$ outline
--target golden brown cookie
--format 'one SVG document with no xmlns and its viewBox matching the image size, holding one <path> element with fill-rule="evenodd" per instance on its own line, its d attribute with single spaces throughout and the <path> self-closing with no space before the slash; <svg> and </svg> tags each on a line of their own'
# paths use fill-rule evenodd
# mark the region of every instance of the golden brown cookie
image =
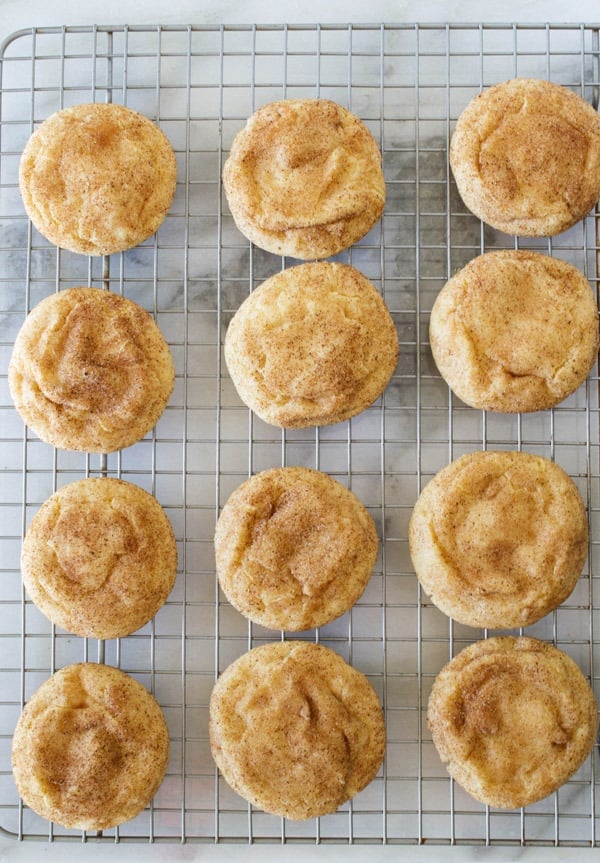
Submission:
<svg viewBox="0 0 600 863">
<path fill-rule="evenodd" d="M 302 467 L 285 467 L 266 470 L 253 476 L 236 489 L 225 504 L 218 521 L 215 534 L 216 567 L 220 585 L 232 605 L 249 619 L 270 628 L 295 631 L 321 626 L 349 610 L 362 594 L 372 573 L 378 550 L 377 532 L 371 516 L 353 493 L 325 473 Z"/>
<path fill-rule="evenodd" d="M 381 296 L 367 278 L 354 268 L 343 264 L 321 262 L 304 264 L 286 269 L 263 282 L 241 305 L 231 321 L 225 339 L 225 357 L 231 377 L 241 399 L 264 421 L 282 427 L 307 427 L 340 422 L 361 412 L 382 393 L 395 369 L 398 355 L 398 339 L 392 318 Z"/>
<path fill-rule="evenodd" d="M 442 470 L 425 486 L 414 508 L 409 527 L 409 549 L 418 579 L 434 604 L 447 615 L 466 625 L 497 629 L 522 627 L 534 623 L 562 603 L 574 589 L 587 555 L 588 529 L 585 507 L 575 484 L 559 466 L 547 459 L 522 452 L 489 451 L 463 455 Z"/>
<path fill-rule="evenodd" d="M 34 517 L 23 542 L 21 567 L 24 584 L 37 607 L 55 624 L 76 635 L 104 639 L 128 635 L 145 625 L 164 603 L 174 584 L 177 567 L 176 543 L 170 522 L 157 500 L 137 485 L 113 478 L 88 478 L 64 486 L 49 498 Z"/>
<path fill-rule="evenodd" d="M 28 315 L 15 341 L 8 372 L 10 391 L 15 405 L 24 422 L 44 441 L 60 448 L 93 452 L 109 452 L 129 446 L 139 440 L 156 424 L 168 401 L 174 385 L 174 365 L 167 343 L 150 314 L 128 298 L 100 289 L 79 287 L 64 290 L 46 297 Z"/>
<path fill-rule="evenodd" d="M 561 260 L 533 252 L 507 250 L 487 253 L 473 259 L 443 287 L 432 308 L 429 332 L 433 358 L 442 376 L 456 395 L 471 407 L 509 413 L 545 410 L 563 401 L 585 381 L 598 355 L 598 309 L 589 284 L 576 267 Z"/>
<path fill-rule="evenodd" d="M 434 743 L 450 775 L 477 800 L 488 805 L 504 808 L 518 808 L 543 799 L 565 783 L 582 765 L 594 745 L 598 723 L 597 707 L 592 690 L 575 662 L 563 652 L 550 645 L 532 638 L 496 637 L 470 645 L 442 669 L 435 680 L 428 706 L 428 721 Z"/>
<path fill-rule="evenodd" d="M 375 777 L 383 759 L 385 748 L 385 728 L 379 699 L 366 677 L 349 665 L 331 649 L 310 642 L 291 641 L 267 644 L 249 651 L 229 666 L 218 679 L 211 695 L 209 728 L 212 753 L 218 767 L 231 787 L 252 804 L 269 813 L 300 820 L 335 812 L 340 805 L 360 791 Z"/>
<path fill-rule="evenodd" d="M 379 148 L 371 133 L 357 116 L 334 102 L 323 99 L 289 99 L 268 104 L 258 109 L 235 138 L 223 171 L 223 185 L 234 220 L 239 230 L 256 245 L 270 252 L 302 259 L 325 258 L 347 248 L 366 234 L 381 217 L 385 201 L 385 186 Z"/>
<path fill-rule="evenodd" d="M 36 130 L 27 143 L 20 162 L 19 185 L 26 212 L 39 232 L 57 246 L 79 253 L 94 255 L 110 254 L 136 246 L 156 231 L 166 216 L 174 196 L 176 180 L 176 160 L 171 145 L 162 131 L 146 117 L 122 105 L 99 103 L 77 105 L 52 114 Z"/>
<path fill-rule="evenodd" d="M 136 680 L 116 668 L 94 663 L 78 663 L 63 668 L 43 683 L 27 702 L 15 729 L 12 748 L 13 775 L 20 795 L 25 803 L 39 815 L 64 827 L 91 830 L 107 829 L 134 818 L 151 801 L 166 773 L 169 750 L 169 733 L 160 707 L 152 695 Z"/>
<path fill-rule="evenodd" d="M 450 144 L 450 162 L 459 192 L 465 204 L 474 214 L 493 227 L 513 235 L 548 236 L 562 232 L 584 217 L 600 197 L 600 118 L 590 104 L 567 88 L 544 80 L 516 78 L 494 86 L 475 97 L 467 106 L 458 119 Z"/>
</svg>

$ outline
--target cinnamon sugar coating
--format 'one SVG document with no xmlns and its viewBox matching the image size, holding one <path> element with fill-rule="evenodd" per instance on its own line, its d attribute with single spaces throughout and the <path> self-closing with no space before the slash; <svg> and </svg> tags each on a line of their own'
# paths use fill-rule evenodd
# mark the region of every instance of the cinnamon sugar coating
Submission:
<svg viewBox="0 0 600 863">
<path fill-rule="evenodd" d="M 413 511 L 409 527 L 410 554 L 419 580 L 434 604 L 447 615 L 466 625 L 497 629 L 522 627 L 534 623 L 562 603 L 574 589 L 586 558 L 588 547 L 588 531 L 586 510 L 576 485 L 559 466 L 547 459 L 523 452 L 487 451 L 463 455 L 441 470 L 423 489 Z"/>
<path fill-rule="evenodd" d="M 129 446 L 139 440 L 155 425 L 166 406 L 174 385 L 174 365 L 168 345 L 151 315 L 131 300 L 102 289 L 78 287 L 64 290 L 46 297 L 28 315 L 15 341 L 8 371 L 9 386 L 15 406 L 25 423 L 43 440 L 59 448 L 95 452 L 109 452 Z"/>
<path fill-rule="evenodd" d="M 543 799 L 565 783 L 581 766 L 592 750 L 598 728 L 598 710 L 592 690 L 579 668 L 571 658 L 551 645 L 532 638 L 495 637 L 468 646 L 440 671 L 434 683 L 428 706 L 428 721 L 434 743 L 450 775 L 477 800 L 488 805 L 504 808 L 518 808 Z"/>
<path fill-rule="evenodd" d="M 166 216 L 174 196 L 176 180 L 176 159 L 170 143 L 162 131 L 144 115 L 118 104 L 94 103 L 77 105 L 57 112 L 49 117 L 34 131 L 24 150 L 19 167 L 19 186 L 26 211 L 39 232 L 57 246 L 79 253 L 93 255 L 110 254 L 136 246 L 156 231 Z"/>
<path fill-rule="evenodd" d="M 377 532 L 371 516 L 353 493 L 325 473 L 302 467 L 286 467 L 266 470 L 251 477 L 233 492 L 221 512 L 215 534 L 216 565 L 220 584 L 229 601 L 245 616 L 267 627 L 296 631 L 321 626 L 346 612 L 361 596 L 371 575 L 378 551 Z"/>
<path fill-rule="evenodd" d="M 169 734 L 162 711 L 155 699 L 139 682 L 116 668 L 94 663 L 78 663 L 63 668 L 43 683 L 27 702 L 15 729 L 12 748 L 13 775 L 22 800 L 39 815 L 64 827 L 91 830 L 108 829 L 133 818 L 148 804 L 158 789 L 166 772 L 169 750 Z"/>
<path fill-rule="evenodd" d="M 88 478 L 64 486 L 49 498 L 35 515 L 24 539 L 21 556 L 21 569 L 25 587 L 38 608 L 54 623 L 79 636 L 106 639 L 128 635 L 145 625 L 164 603 L 174 584 L 177 568 L 177 553 L 175 539 L 170 522 L 157 500 L 138 485 L 112 478 Z"/>
<path fill-rule="evenodd" d="M 268 251 L 305 260 L 329 257 L 348 247 L 365 235 L 380 218 L 385 202 L 385 185 L 378 145 L 365 125 L 356 115 L 330 100 L 322 99 L 289 99 L 270 103 L 258 109 L 235 138 L 223 171 L 223 185 L 233 217 L 239 230 L 256 245 Z"/>
<path fill-rule="evenodd" d="M 229 666 L 217 680 L 211 697 L 209 726 L 211 750 L 218 767 L 231 787 L 248 801 L 267 812 L 289 818 L 301 820 L 332 813 L 374 779 L 382 762 L 385 748 L 385 728 L 379 699 L 366 677 L 346 663 L 338 654 L 326 647 L 308 642 L 291 641 L 266 644 L 249 651 Z"/>
<path fill-rule="evenodd" d="M 489 225 L 510 234 L 532 236 L 551 236 L 566 230 L 586 215 L 600 197 L 600 118 L 591 105 L 572 90 L 545 80 L 517 78 L 493 86 L 476 96 L 467 106 L 458 119 L 450 144 L 450 162 L 460 195 L 469 209 Z"/>
<path fill-rule="evenodd" d="M 432 354 L 440 373 L 456 395 L 471 407 L 509 413 L 545 410 L 563 401 L 585 381 L 598 356 L 598 309 L 589 283 L 577 268 L 565 261 L 535 252 L 506 250 L 486 253 L 473 259 L 449 280 L 439 294 L 432 308 L 429 331 Z"/>
<path fill-rule="evenodd" d="M 291 267 L 267 279 L 242 303 L 230 323 L 225 340 L 225 357 L 230 375 L 243 402 L 266 422 L 283 427 L 306 427 L 340 422 L 365 410 L 383 391 L 395 370 L 398 354 L 398 340 L 394 323 L 383 299 L 369 280 L 352 266 L 318 261 Z"/>
</svg>

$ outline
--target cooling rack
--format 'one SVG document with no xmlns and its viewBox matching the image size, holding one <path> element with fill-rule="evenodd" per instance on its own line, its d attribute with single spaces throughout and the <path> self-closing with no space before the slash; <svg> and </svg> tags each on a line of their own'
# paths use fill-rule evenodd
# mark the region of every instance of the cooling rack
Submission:
<svg viewBox="0 0 600 863">
<path fill-rule="evenodd" d="M 437 373 L 428 348 L 428 316 L 437 292 L 453 272 L 479 253 L 494 248 L 535 248 L 574 263 L 598 286 L 598 221 L 594 214 L 554 240 L 516 240 L 483 226 L 461 205 L 449 170 L 446 150 L 455 119 L 473 95 L 486 86 L 517 75 L 547 78 L 572 88 L 597 107 L 600 84 L 597 26 L 509 25 L 43 27 L 13 34 L 2 48 L 0 120 L 0 460 L 4 476 L 0 488 L 0 829 L 16 839 L 101 842 L 193 842 L 597 846 L 597 752 L 558 793 L 521 811 L 498 811 L 479 805 L 449 779 L 432 746 L 424 715 L 435 673 L 463 646 L 488 634 L 449 622 L 420 591 L 407 554 L 407 524 L 419 491 L 433 474 L 458 455 L 483 448 L 521 449 L 553 458 L 574 478 L 588 507 L 591 535 L 588 562 L 575 591 L 558 610 L 526 631 L 568 651 L 600 692 L 597 622 L 599 611 L 599 423 L 597 370 L 580 390 L 554 410 L 521 416 L 491 415 L 472 410 L 453 398 Z M 352 488 L 369 509 L 378 526 L 381 552 L 368 589 L 352 611 L 325 627 L 300 636 L 331 646 L 371 679 L 384 705 L 388 737 L 385 765 L 374 782 L 336 814 L 308 822 L 290 822 L 253 810 L 218 778 L 207 743 L 207 705 L 214 679 L 231 661 L 251 647 L 285 636 L 246 622 L 218 593 L 211 540 L 221 505 L 247 475 L 280 464 L 318 467 Z M 220 172 L 232 139 L 253 109 L 275 98 L 328 97 L 356 111 L 381 143 L 388 200 L 380 225 L 338 259 L 354 264 L 382 291 L 397 325 L 401 350 L 398 368 L 382 399 L 352 421 L 320 429 L 280 431 L 253 417 L 237 398 L 222 359 L 222 339 L 229 320 L 249 290 L 291 262 L 252 248 L 235 228 L 221 191 Z M 10 401 L 5 374 L 14 338 L 28 310 L 50 292 L 79 284 L 104 287 L 131 297 L 153 313 L 170 344 L 177 367 L 175 394 L 155 430 L 137 445 L 108 457 L 56 451 L 25 430 Z M 131 673 L 156 694 L 170 726 L 171 754 L 167 776 L 151 806 L 131 822 L 102 834 L 79 834 L 47 823 L 19 803 L 10 772 L 10 738 L 24 701 L 54 671 L 68 662 L 105 661 Z M 36 510 L 56 488 L 85 476 L 121 476 L 155 493 L 171 519 L 178 539 L 179 571 L 175 589 L 152 623 L 132 636 L 106 643 L 76 638 L 50 625 L 23 593 L 19 569 L 21 539 Z M 19 155 L 33 128 L 55 110 L 88 100 L 125 103 L 156 120 L 173 143 L 179 163 L 175 204 L 156 237 L 125 253 L 93 260 L 54 248 L 30 227 L 19 198 L 17 178 Z"/>
</svg>

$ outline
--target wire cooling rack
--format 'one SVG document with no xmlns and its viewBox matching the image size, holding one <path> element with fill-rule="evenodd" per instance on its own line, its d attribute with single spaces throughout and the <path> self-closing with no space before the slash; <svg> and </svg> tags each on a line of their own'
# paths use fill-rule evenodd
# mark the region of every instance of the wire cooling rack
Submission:
<svg viewBox="0 0 600 863">
<path fill-rule="evenodd" d="M 453 399 L 432 363 L 427 338 L 428 316 L 436 294 L 451 274 L 480 252 L 494 248 L 533 247 L 576 264 L 598 289 L 598 222 L 593 215 L 553 240 L 516 240 L 481 225 L 460 203 L 447 163 L 448 143 L 455 119 L 474 94 L 484 87 L 517 75 L 547 78 L 571 87 L 597 107 L 600 84 L 598 27 L 481 25 L 76 27 L 33 29 L 14 34 L 3 46 L 0 128 L 0 461 L 4 475 L 0 487 L 0 827 L 5 834 L 24 839 L 107 841 L 454 844 L 597 846 L 597 752 L 561 791 L 522 811 L 498 811 L 479 805 L 449 779 L 432 746 L 424 715 L 435 673 L 463 646 L 487 634 L 448 621 L 420 592 L 407 552 L 407 524 L 419 491 L 434 473 L 463 453 L 483 448 L 522 449 L 555 459 L 576 481 L 589 510 L 591 537 L 589 560 L 574 593 L 557 611 L 526 631 L 567 650 L 600 691 L 598 646 L 594 639 L 600 607 L 598 545 L 600 532 L 598 376 L 595 370 L 583 388 L 554 410 L 520 416 L 482 414 Z M 388 738 L 386 760 L 378 778 L 337 814 L 306 822 L 288 822 L 251 809 L 218 778 L 209 752 L 206 708 L 215 676 L 248 648 L 284 636 L 246 622 L 218 593 L 211 541 L 220 506 L 248 475 L 279 464 L 317 467 L 351 487 L 373 514 L 380 534 L 380 555 L 370 585 L 354 609 L 332 624 L 301 636 L 330 645 L 370 678 L 384 704 Z M 290 262 L 253 248 L 236 230 L 221 192 L 220 175 L 232 138 L 255 108 L 277 98 L 318 96 L 334 99 L 360 115 L 382 146 L 388 200 L 381 223 L 339 259 L 356 265 L 383 292 L 397 326 L 401 347 L 399 366 L 382 399 L 356 418 L 332 427 L 281 432 L 255 418 L 238 400 L 222 360 L 221 347 L 227 323 L 249 290 Z M 156 429 L 137 445 L 109 457 L 56 451 L 25 430 L 10 401 L 5 374 L 13 342 L 28 310 L 50 292 L 79 284 L 104 287 L 129 296 L 150 310 L 170 343 L 177 367 L 176 390 Z M 82 835 L 48 824 L 20 804 L 10 773 L 11 735 L 25 699 L 57 668 L 81 660 L 110 662 L 135 676 L 154 692 L 165 713 L 172 737 L 168 774 L 151 806 L 133 821 L 101 835 Z M 77 638 L 52 627 L 23 594 L 19 569 L 21 538 L 37 509 L 56 488 L 82 477 L 120 476 L 153 491 L 173 522 L 179 546 L 179 574 L 173 593 L 153 622 L 131 637 L 105 643 Z M 178 157 L 178 187 L 173 209 L 154 238 L 125 253 L 95 260 L 55 249 L 30 227 L 18 195 L 18 157 L 33 128 L 56 109 L 87 101 L 123 102 L 156 120 L 172 141 Z"/>
</svg>

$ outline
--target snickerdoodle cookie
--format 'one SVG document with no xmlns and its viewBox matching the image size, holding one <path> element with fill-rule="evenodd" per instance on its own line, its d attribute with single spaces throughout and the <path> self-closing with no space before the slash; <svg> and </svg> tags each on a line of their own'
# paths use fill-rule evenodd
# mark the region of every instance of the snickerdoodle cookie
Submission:
<svg viewBox="0 0 600 863">
<path fill-rule="evenodd" d="M 471 407 L 507 413 L 545 410 L 563 401 L 585 381 L 598 355 L 598 310 L 590 285 L 576 267 L 562 260 L 534 252 L 507 250 L 487 253 L 476 257 L 450 279 L 438 295 L 432 309 L 429 332 L 433 357 L 440 373 L 456 395 Z"/>
<path fill-rule="evenodd" d="M 325 473 L 302 467 L 286 467 L 266 470 L 251 477 L 234 491 L 223 508 L 215 531 L 215 551 L 218 578 L 224 593 L 237 610 L 255 622 L 271 628 L 295 631 L 321 626 L 346 612 L 361 596 L 372 573 L 378 550 L 377 532 L 371 516 L 353 493 Z"/>
<path fill-rule="evenodd" d="M 339 263 L 317 262 L 290 267 L 266 280 L 242 303 L 230 323 L 225 340 L 225 357 L 231 377 L 241 399 L 264 421 L 282 427 L 305 427 L 337 423 L 356 415 L 369 406 L 383 391 L 394 372 L 398 355 L 398 339 L 393 321 L 384 300 L 370 281 L 353 267 Z"/>
<path fill-rule="evenodd" d="M 434 743 L 451 776 L 476 799 L 488 805 L 504 808 L 518 808 L 543 799 L 565 783 L 582 765 L 594 745 L 598 723 L 597 705 L 591 688 L 575 662 L 563 652 L 548 644 L 532 638 L 495 637 L 469 645 L 442 669 L 435 680 L 428 705 L 428 721 Z"/>
<path fill-rule="evenodd" d="M 258 109 L 235 138 L 223 171 L 223 185 L 234 220 L 239 230 L 259 247 L 276 254 L 287 255 L 304 260 L 331 256 L 348 247 L 365 235 L 381 217 L 385 201 L 385 186 L 379 148 L 372 134 L 357 116 L 334 102 L 324 99 L 287 99 L 268 104 Z"/>
<path fill-rule="evenodd" d="M 163 509 L 155 498 L 137 485 L 113 478 L 90 478 L 77 481 L 61 488 L 46 501 L 34 517 L 23 542 L 21 564 L 23 580 L 29 594 L 40 610 L 53 622 L 69 632 L 82 636 L 104 639 L 128 635 L 146 624 L 164 603 L 174 584 L 177 567 L 177 551 L 172 527 Z"/>
<path fill-rule="evenodd" d="M 474 98 L 463 111 L 457 122 L 450 144 L 450 161 L 459 192 L 466 206 L 476 215 L 493 227 L 513 235 L 550 236 L 566 230 L 586 215 L 600 197 L 600 119 L 593 107 L 573 91 L 545 80 L 517 78 L 491 87 Z"/>
<path fill-rule="evenodd" d="M 562 603 L 575 588 L 587 554 L 588 528 L 584 505 L 576 485 L 559 466 L 545 458 L 518 451 L 488 451 L 463 455 L 443 469 L 425 486 L 414 508 L 409 527 L 410 554 L 419 580 L 434 604 L 447 615 L 466 625 L 499 629 L 523 627 L 535 622 Z"/>
<path fill-rule="evenodd" d="M 15 729 L 12 748 L 13 775 L 20 795 L 25 803 L 39 815 L 64 827 L 91 830 L 107 829 L 134 818 L 149 802 L 156 792 L 166 772 L 169 749 L 169 734 L 162 710 L 152 695 L 136 680 L 116 668 L 94 663 L 78 663 L 63 668 L 43 683 L 27 702 Z"/>
<path fill-rule="evenodd" d="M 327 647 L 308 642 L 291 641 L 271 643 L 253 649 L 231 664 L 217 680 L 211 696 L 209 729 L 212 754 L 225 779 L 233 789 L 251 803 L 269 813 L 300 820 L 332 813 L 374 779 L 383 759 L 385 747 L 385 726 L 378 696 L 365 676 L 350 666 L 336 653 Z"/>
<path fill-rule="evenodd" d="M 174 364 L 168 345 L 151 315 L 133 301 L 111 292 L 94 288 L 77 287 L 60 291 L 45 298 L 30 312 L 16 338 L 8 370 L 8 380 L 13 401 L 24 422 L 44 441 L 62 449 L 96 452 L 109 452 L 129 446 L 139 440 L 155 425 L 166 406 L 174 385 Z"/>
<path fill-rule="evenodd" d="M 174 196 L 176 180 L 176 160 L 172 147 L 164 134 L 150 119 L 119 104 L 94 103 L 78 105 L 61 110 L 47 118 L 34 132 L 26 145 L 20 162 L 19 185 L 26 211 L 39 232 L 57 246 L 79 253 L 94 255 L 110 254 L 136 246 L 156 231 L 166 216 Z"/>
</svg>

